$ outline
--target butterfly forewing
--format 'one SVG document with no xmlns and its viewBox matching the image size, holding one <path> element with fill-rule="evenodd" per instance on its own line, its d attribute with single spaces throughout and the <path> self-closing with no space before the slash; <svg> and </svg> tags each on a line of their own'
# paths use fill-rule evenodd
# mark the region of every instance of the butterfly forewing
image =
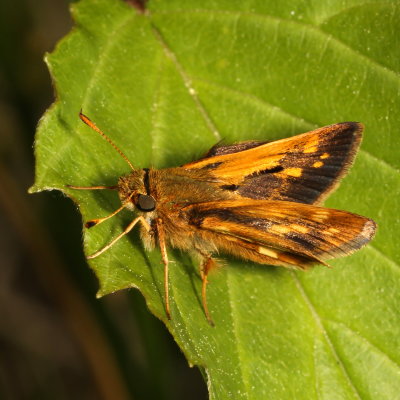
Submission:
<svg viewBox="0 0 400 400">
<path fill-rule="evenodd" d="M 195 169 L 205 171 L 209 174 L 214 184 L 236 194 L 238 198 L 245 198 L 290 201 L 311 204 L 321 202 L 343 176 L 352 162 L 361 140 L 363 125 L 353 122 L 346 122 L 325 127 L 303 134 L 269 143 L 261 142 L 246 142 L 228 146 L 213 147 L 203 159 L 183 166 L 187 170 Z"/>
</svg>

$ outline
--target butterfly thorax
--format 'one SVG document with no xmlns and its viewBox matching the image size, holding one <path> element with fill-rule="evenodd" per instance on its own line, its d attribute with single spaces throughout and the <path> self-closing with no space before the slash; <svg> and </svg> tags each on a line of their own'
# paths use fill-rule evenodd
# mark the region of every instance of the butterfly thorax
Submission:
<svg viewBox="0 0 400 400">
<path fill-rule="evenodd" d="M 157 218 L 161 220 L 169 243 L 174 247 L 185 249 L 192 248 L 197 240 L 194 227 L 191 227 L 187 220 L 186 208 L 194 204 L 199 204 L 214 201 L 229 200 L 234 195 L 228 191 L 220 189 L 205 176 L 196 171 L 186 172 L 180 168 L 162 169 L 142 169 L 134 170 L 128 175 L 120 178 L 118 184 L 119 195 L 122 203 L 128 202 L 127 208 L 137 213 L 142 214 L 150 226 L 155 227 L 151 233 L 141 228 L 141 236 L 147 249 L 154 247 L 157 232 L 155 228 Z"/>
</svg>

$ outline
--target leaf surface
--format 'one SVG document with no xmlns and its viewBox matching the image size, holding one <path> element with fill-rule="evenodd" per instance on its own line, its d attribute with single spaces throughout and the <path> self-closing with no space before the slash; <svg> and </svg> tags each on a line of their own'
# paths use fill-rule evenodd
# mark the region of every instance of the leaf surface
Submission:
<svg viewBox="0 0 400 400">
<path fill-rule="evenodd" d="M 337 1 L 266 1 L 188 0 L 150 1 L 144 15 L 118 0 L 83 0 L 72 7 L 76 27 L 47 58 L 58 98 L 40 122 L 36 139 L 36 181 L 31 191 L 59 189 L 75 200 L 85 220 L 111 214 L 120 204 L 115 192 L 69 190 L 66 185 L 112 185 L 130 168 L 106 142 L 78 119 L 80 108 L 105 131 L 137 167 L 163 167 L 180 165 L 198 158 L 219 140 L 230 142 L 253 139 L 274 140 L 332 123 L 350 120 L 363 122 L 366 127 L 363 144 L 353 169 L 326 204 L 375 218 L 380 228 L 374 241 L 364 249 L 348 258 L 332 261 L 333 269 L 319 267 L 306 274 L 224 258 L 225 266 L 211 275 L 208 300 L 217 327 L 208 326 L 201 307 L 198 265 L 187 255 L 170 249 L 170 285 L 172 304 L 172 321 L 166 324 L 191 363 L 205 368 L 211 399 L 396 399 L 400 392 L 400 300 L 400 253 L 398 249 L 400 187 L 399 183 L 400 67 L 399 35 L 400 9 L 397 2 Z M 142 292 L 151 311 L 166 322 L 163 301 L 163 270 L 159 251 L 145 252 L 136 231 L 90 262 L 100 281 L 99 296 L 134 286 Z M 88 255 L 105 245 L 126 226 L 134 216 L 127 211 L 84 233 L 84 249 Z"/>
</svg>

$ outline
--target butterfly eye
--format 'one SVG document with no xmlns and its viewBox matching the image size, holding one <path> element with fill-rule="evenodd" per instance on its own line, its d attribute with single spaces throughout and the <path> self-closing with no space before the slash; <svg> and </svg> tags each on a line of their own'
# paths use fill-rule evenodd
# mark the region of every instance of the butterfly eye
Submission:
<svg viewBox="0 0 400 400">
<path fill-rule="evenodd" d="M 140 194 L 136 205 L 138 209 L 142 211 L 149 212 L 154 210 L 156 206 L 156 202 L 154 198 L 152 196 L 148 195 L 144 195 Z"/>
</svg>

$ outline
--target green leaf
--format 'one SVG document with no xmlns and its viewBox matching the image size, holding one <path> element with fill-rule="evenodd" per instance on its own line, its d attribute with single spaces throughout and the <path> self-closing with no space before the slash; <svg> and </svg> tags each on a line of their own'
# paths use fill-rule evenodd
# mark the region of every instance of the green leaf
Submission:
<svg viewBox="0 0 400 400">
<path fill-rule="evenodd" d="M 376 219 L 380 228 L 374 242 L 355 255 L 332 262 L 332 270 L 321 267 L 305 273 L 242 262 L 223 256 L 225 267 L 210 275 L 209 305 L 217 327 L 208 326 L 200 304 L 200 280 L 195 259 L 170 249 L 170 284 L 173 320 L 167 323 L 163 303 L 163 270 L 159 251 L 145 252 L 135 231 L 90 263 L 100 281 L 99 296 L 127 287 L 137 287 L 143 294 L 151 311 L 165 322 L 190 362 L 205 369 L 211 399 L 395 399 L 400 394 L 400 298 L 400 254 L 398 250 L 400 181 L 399 170 L 400 83 L 399 6 L 397 2 L 350 0 L 301 1 L 153 0 L 144 14 L 118 0 L 83 0 L 72 7 L 76 27 L 47 58 L 58 99 L 40 122 L 36 140 L 36 182 L 31 191 L 59 189 L 75 200 L 85 220 L 107 215 L 121 205 L 114 191 L 73 191 L 65 185 L 112 185 L 130 169 L 123 159 L 101 138 L 78 119 L 80 109 L 111 137 L 137 167 L 167 167 L 194 160 L 222 138 L 226 142 L 254 139 L 273 140 L 332 123 L 348 120 L 362 121 L 366 126 L 363 144 L 354 167 L 327 204 L 332 207 L 348 210 Z M 85 252 L 91 255 L 123 230 L 133 216 L 126 210 L 110 220 L 84 233 Z"/>
</svg>

